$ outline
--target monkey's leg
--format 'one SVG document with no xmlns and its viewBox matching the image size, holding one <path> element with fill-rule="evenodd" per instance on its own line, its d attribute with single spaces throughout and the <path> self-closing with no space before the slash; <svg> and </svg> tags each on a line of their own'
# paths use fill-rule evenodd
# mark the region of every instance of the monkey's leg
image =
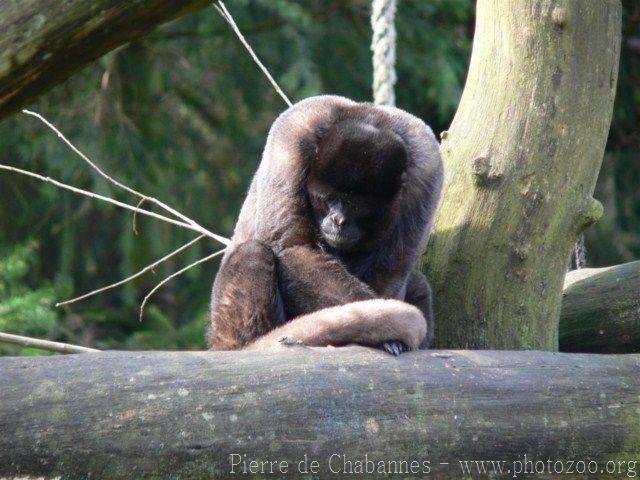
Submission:
<svg viewBox="0 0 640 480">
<path fill-rule="evenodd" d="M 427 334 L 420 346 L 421 349 L 430 347 L 434 338 L 434 317 L 432 303 L 432 292 L 430 284 L 426 277 L 422 273 L 417 270 L 413 270 L 409 276 L 406 289 L 405 301 L 417 307 L 422 313 L 427 323 Z"/>
<path fill-rule="evenodd" d="M 363 300 L 372 299 L 377 296 L 368 285 L 349 273 L 342 263 L 334 257 L 306 246 L 295 246 L 283 250 L 278 256 L 278 279 L 287 318 L 293 318 L 325 308 Z"/>
<path fill-rule="evenodd" d="M 213 288 L 211 314 L 211 328 L 209 334 L 209 343 L 211 348 L 217 350 L 227 350 L 240 349 L 259 337 L 274 329 L 278 325 L 284 322 L 284 312 L 280 295 L 277 288 L 276 258 L 270 247 L 258 241 L 249 241 L 233 246 L 231 252 L 225 258 L 216 277 Z"/>
</svg>

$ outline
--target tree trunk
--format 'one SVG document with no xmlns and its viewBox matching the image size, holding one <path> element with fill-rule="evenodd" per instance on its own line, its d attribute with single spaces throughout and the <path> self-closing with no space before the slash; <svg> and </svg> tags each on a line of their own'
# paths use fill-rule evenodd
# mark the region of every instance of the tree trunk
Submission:
<svg viewBox="0 0 640 480">
<path fill-rule="evenodd" d="M 143 36 L 161 24 L 209 4 L 207 0 L 64 0 L 0 0 L 0 98 L 0 120 L 11 114 L 57 84 L 65 80 L 80 68 L 120 45 Z"/>
<path fill-rule="evenodd" d="M 461 102 L 449 131 L 441 135 L 446 174 L 443 200 L 425 258 L 426 270 L 433 283 L 436 315 L 436 345 L 444 348 L 557 349 L 561 291 L 565 271 L 578 234 L 600 217 L 603 206 L 592 198 L 610 124 L 618 68 L 621 10 L 618 0 L 579 2 L 552 0 L 478 0 L 476 30 L 469 73 Z"/>
<path fill-rule="evenodd" d="M 415 352 L 395 357 L 366 348 L 318 349 L 287 347 L 267 352 L 111 352 L 53 357 L 0 358 L 0 476 L 86 478 L 229 478 L 231 471 L 230 454 L 247 455 L 242 460 L 288 461 L 287 477 L 299 477 L 298 464 L 307 454 L 308 466 L 316 459 L 320 479 L 333 477 L 329 468 L 344 469 L 342 455 L 351 460 L 391 461 L 416 461 L 421 475 L 426 461 L 432 478 L 463 478 L 459 461 L 488 460 L 503 461 L 505 469 L 527 460 L 596 461 L 604 469 L 607 462 L 637 460 L 640 453 L 640 355 L 608 356 L 535 352 Z M 258 477 L 284 477 L 278 473 Z"/>
<path fill-rule="evenodd" d="M 602 353 L 625 353 L 640 352 L 640 261 L 605 268 L 576 270 L 568 273 L 565 282 L 560 320 L 560 350 L 565 351 L 572 351 Z"/>
</svg>

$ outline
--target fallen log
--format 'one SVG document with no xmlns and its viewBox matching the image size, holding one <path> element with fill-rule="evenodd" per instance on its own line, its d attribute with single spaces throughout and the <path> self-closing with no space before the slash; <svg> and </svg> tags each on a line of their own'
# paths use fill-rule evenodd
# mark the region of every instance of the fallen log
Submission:
<svg viewBox="0 0 640 480">
<path fill-rule="evenodd" d="M 640 260 L 620 265 L 596 269 L 582 269 L 569 272 L 565 279 L 560 320 L 560 350 L 571 352 L 612 353 L 640 353 Z"/>
<path fill-rule="evenodd" d="M 316 349 L 295 346 L 264 352 L 109 352 L 51 357 L 0 358 L 0 477 L 33 476 L 76 478 L 227 478 L 235 476 L 274 478 L 312 476 L 323 478 L 373 471 L 443 479 L 475 477 L 476 468 L 499 468 L 511 475 L 534 468 L 564 469 L 565 477 L 580 463 L 604 473 L 614 469 L 636 469 L 632 462 L 640 460 L 640 355 L 595 355 L 526 351 L 431 351 L 410 353 L 395 357 L 366 348 Z M 475 461 L 494 461 L 493 466 L 481 465 Z"/>
<path fill-rule="evenodd" d="M 211 3 L 205 0 L 168 1 L 164 0 L 32 0 L 28 1 L 0 0 L 0 94 L 0 120 L 13 113 L 70 76 L 77 70 L 115 48 L 145 35 L 160 25 Z"/>
</svg>

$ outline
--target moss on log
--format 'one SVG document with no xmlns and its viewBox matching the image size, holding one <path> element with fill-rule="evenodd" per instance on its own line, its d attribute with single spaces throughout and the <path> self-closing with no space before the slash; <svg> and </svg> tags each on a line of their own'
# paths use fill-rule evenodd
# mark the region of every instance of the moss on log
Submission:
<svg viewBox="0 0 640 480">
<path fill-rule="evenodd" d="M 0 120 L 14 112 L 57 84 L 63 81 L 79 69 L 118 46 L 145 35 L 159 25 L 209 4 L 207 0 L 0 0 L 0 98 Z"/>
<path fill-rule="evenodd" d="M 565 282 L 560 320 L 560 347 L 561 351 L 607 353 L 625 353 L 640 352 L 640 261 L 605 268 L 576 270 L 568 273 Z"/>
<path fill-rule="evenodd" d="M 478 0 L 476 30 L 468 77 L 459 107 L 450 129 L 441 138 L 446 174 L 443 199 L 425 258 L 427 273 L 433 284 L 436 319 L 435 343 L 439 348 L 558 349 L 558 329 L 562 284 L 571 251 L 580 232 L 599 218 L 603 207 L 592 197 L 609 129 L 618 70 L 621 10 L 619 0 L 585 1 L 537 0 Z"/>
<path fill-rule="evenodd" d="M 351 462 L 351 468 L 366 458 L 388 469 L 410 468 L 412 460 L 418 462 L 418 471 L 405 477 L 425 477 L 443 479 L 476 478 L 462 473 L 459 461 L 498 460 L 506 471 L 527 460 L 594 461 L 603 469 L 607 463 L 640 459 L 640 355 L 609 356 L 539 352 L 446 351 L 409 353 L 396 357 L 365 348 L 319 349 L 291 347 L 266 352 L 111 352 L 53 357 L 0 359 L 0 476 L 60 476 L 68 478 L 230 478 L 233 459 L 288 462 L 287 477 L 331 478 L 346 475 L 344 459 Z M 306 454 L 308 469 L 317 460 L 317 475 L 297 471 Z M 266 478 L 283 478 L 278 472 L 254 475 Z"/>
</svg>

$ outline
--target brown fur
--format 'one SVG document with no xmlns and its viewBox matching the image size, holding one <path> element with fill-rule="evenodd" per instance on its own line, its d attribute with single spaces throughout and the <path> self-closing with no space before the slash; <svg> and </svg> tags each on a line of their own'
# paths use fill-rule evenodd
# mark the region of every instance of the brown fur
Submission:
<svg viewBox="0 0 640 480">
<path fill-rule="evenodd" d="M 375 299 L 355 302 L 344 305 L 322 309 L 302 316 L 272 331 L 245 347 L 245 349 L 257 349 L 273 347 L 281 343 L 300 343 L 309 346 L 343 345 L 353 343 L 369 346 L 378 346 L 388 340 L 398 340 L 403 342 L 411 349 L 417 349 L 425 337 L 427 328 L 423 315 L 417 308 L 404 302 L 390 299 Z"/>
<path fill-rule="evenodd" d="M 414 349 L 432 335 L 431 293 L 427 279 L 413 268 L 426 243 L 442 185 L 442 165 L 437 143 L 430 129 L 418 119 L 398 109 L 356 103 L 341 97 L 324 96 L 311 98 L 296 104 L 280 116 L 271 129 L 260 166 L 253 180 L 236 226 L 231 246 L 226 253 L 214 284 L 212 299 L 212 325 L 209 338 L 212 349 L 224 350 L 273 346 L 282 338 L 310 345 L 341 345 L 354 342 L 372 346 L 389 341 L 399 341 Z M 380 204 L 374 222 L 362 222 L 362 240 L 344 249 L 326 244 L 320 224 L 323 217 L 329 218 L 309 197 L 318 191 L 321 201 L 335 197 L 358 212 L 370 197 Z M 404 299 L 419 309 L 398 301 Z"/>
</svg>

